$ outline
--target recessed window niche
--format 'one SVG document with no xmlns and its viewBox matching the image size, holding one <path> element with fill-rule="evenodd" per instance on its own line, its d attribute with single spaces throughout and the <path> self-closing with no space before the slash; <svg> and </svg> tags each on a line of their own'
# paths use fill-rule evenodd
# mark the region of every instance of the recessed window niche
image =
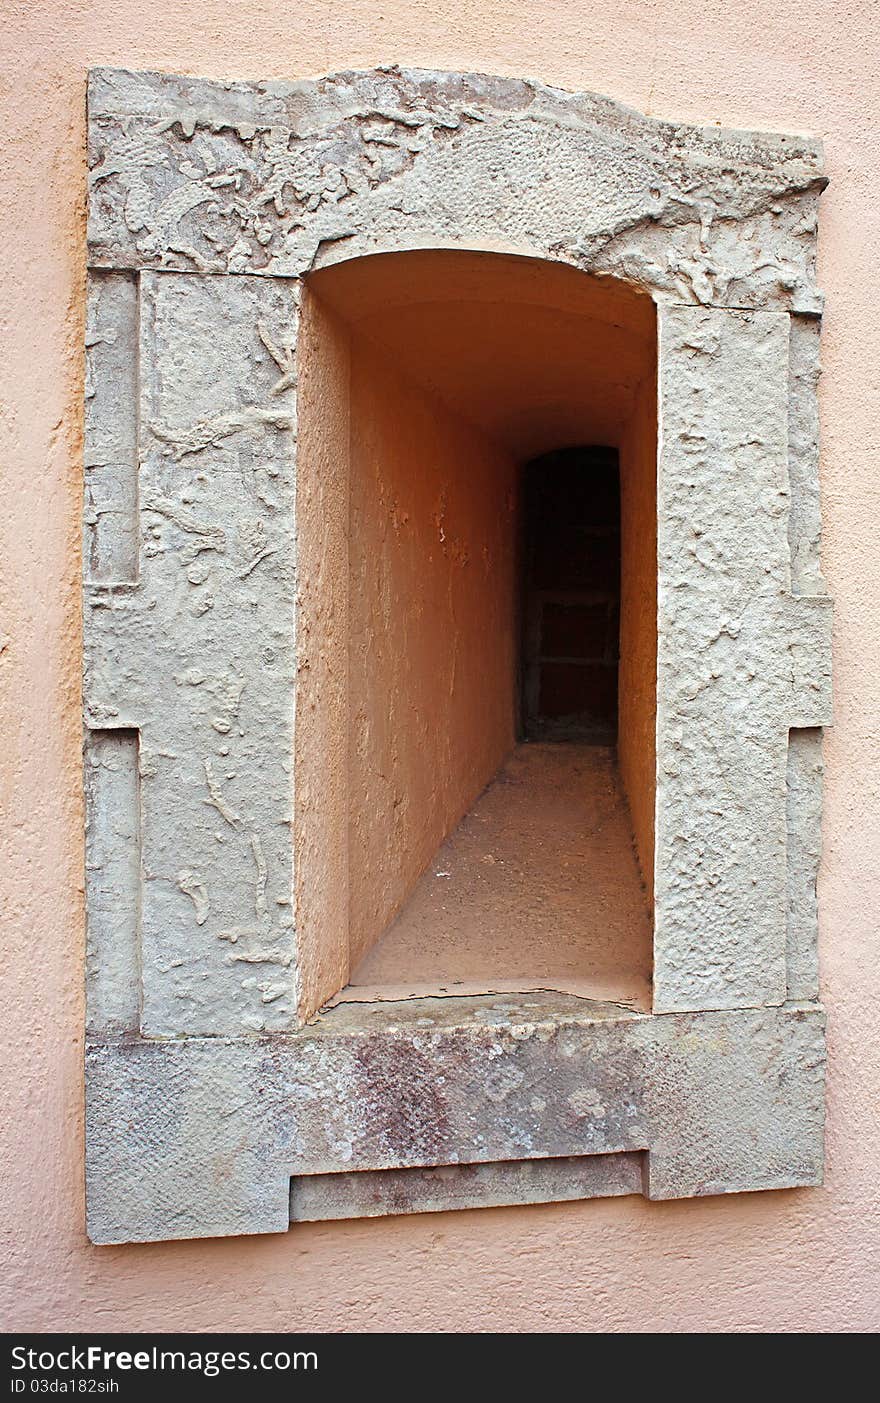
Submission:
<svg viewBox="0 0 880 1403">
<path fill-rule="evenodd" d="M 298 635 L 304 651 L 297 702 L 297 917 L 307 961 L 304 1016 L 334 996 L 365 1000 L 445 991 L 463 993 L 550 988 L 650 1007 L 656 640 L 656 324 L 652 300 L 621 282 L 522 257 L 447 249 L 355 258 L 307 278 L 300 348 L 298 519 L 301 595 Z"/>
<path fill-rule="evenodd" d="M 809 137 L 660 122 L 606 98 L 504 77 L 386 68 L 269 85 L 98 69 L 89 79 L 89 252 L 83 590 L 87 949 L 86 1163 L 89 1237 L 98 1244 L 286 1231 L 292 1221 L 627 1194 L 663 1199 L 820 1183 L 825 1045 L 816 953 L 822 727 L 830 721 L 830 605 L 820 575 L 816 385 L 822 297 L 813 280 L 822 148 Z"/>
</svg>

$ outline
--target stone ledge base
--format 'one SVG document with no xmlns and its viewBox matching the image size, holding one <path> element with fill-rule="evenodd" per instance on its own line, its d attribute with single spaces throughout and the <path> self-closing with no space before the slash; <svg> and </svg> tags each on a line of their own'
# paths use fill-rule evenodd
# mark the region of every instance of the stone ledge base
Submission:
<svg viewBox="0 0 880 1403">
<path fill-rule="evenodd" d="M 98 1244 L 286 1231 L 291 1221 L 558 1199 L 640 1191 L 654 1199 L 810 1185 L 822 1180 L 824 1014 L 818 1005 L 656 1016 L 551 993 L 339 1005 L 297 1034 L 238 1039 L 124 1040 L 92 1043 L 87 1050 L 88 1231 Z"/>
</svg>

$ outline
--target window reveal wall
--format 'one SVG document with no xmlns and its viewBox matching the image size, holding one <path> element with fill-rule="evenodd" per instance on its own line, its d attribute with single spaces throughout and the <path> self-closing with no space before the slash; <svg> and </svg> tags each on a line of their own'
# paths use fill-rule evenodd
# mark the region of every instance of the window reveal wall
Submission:
<svg viewBox="0 0 880 1403">
<path fill-rule="evenodd" d="M 634 832 L 636 851 L 649 903 L 653 905 L 655 828 L 657 652 L 657 467 L 658 389 L 655 362 L 636 385 L 632 407 L 620 441 L 621 555 L 620 658 L 618 672 L 618 760 Z"/>
<path fill-rule="evenodd" d="M 497 78 L 387 71 L 267 87 L 105 71 L 90 86 L 90 292 L 85 611 L 89 1012 L 87 1161 L 90 1235 L 100 1242 L 282 1230 L 294 1218 L 643 1191 L 654 1198 L 815 1183 L 821 1175 L 823 1030 L 815 975 L 818 735 L 828 718 L 828 609 L 818 568 L 815 227 L 822 154 L 810 139 L 678 126 L 648 120 L 605 100 Z M 633 618 L 629 735 L 646 737 L 645 666 L 657 638 L 656 787 L 641 744 L 622 760 L 637 836 L 654 829 L 655 985 L 652 1014 L 554 994 L 341 1007 L 300 1028 L 300 1011 L 347 967 L 339 873 L 347 858 L 326 821 L 348 813 L 347 743 L 339 747 L 334 712 L 347 681 L 348 602 L 338 565 L 346 530 L 326 507 L 342 472 L 345 423 L 329 402 L 332 384 L 349 373 L 337 343 L 306 328 L 313 356 L 295 355 L 303 280 L 315 267 L 371 254 L 447 244 L 517 253 L 630 282 L 658 305 L 657 628 L 644 578 Z M 330 413 L 309 471 L 297 474 L 297 420 L 309 394 Z M 637 483 L 621 496 L 623 577 L 648 500 Z M 620 450 L 649 458 L 652 428 L 637 418 Z M 302 774 L 300 749 L 324 741 L 325 766 Z M 525 440 L 540 420 L 510 408 Z M 331 623 L 316 647 L 315 618 Z"/>
<path fill-rule="evenodd" d="M 442 842 L 499 767 L 515 740 L 517 472 L 510 454 L 458 418 L 405 375 L 376 344 L 356 337 L 352 349 L 351 553 L 350 724 L 351 966 L 355 966 L 383 931 Z"/>
<path fill-rule="evenodd" d="M 300 597 L 301 682 L 297 695 L 297 776 L 298 918 L 309 954 L 304 971 L 302 1008 L 305 1016 L 340 990 L 352 969 L 390 922 L 439 844 L 494 773 L 515 739 L 515 584 L 517 471 L 511 456 L 407 374 L 400 360 L 309 292 L 302 311 L 298 535 L 305 553 L 303 574 L 310 583 Z M 330 756 L 340 760 L 337 785 L 324 786 Z M 319 894 L 333 890 L 331 911 Z M 326 961 L 327 947 L 336 947 L 336 962 Z M 328 684 L 334 688 L 334 706 L 327 708 Z M 327 550 L 328 530 L 337 546 Z"/>
</svg>

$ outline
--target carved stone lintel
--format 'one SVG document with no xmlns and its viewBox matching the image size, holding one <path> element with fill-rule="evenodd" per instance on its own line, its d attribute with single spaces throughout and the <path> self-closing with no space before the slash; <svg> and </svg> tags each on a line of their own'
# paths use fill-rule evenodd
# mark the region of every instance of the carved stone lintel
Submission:
<svg viewBox="0 0 880 1403">
<path fill-rule="evenodd" d="M 500 77 L 391 68 L 284 84 L 226 84 L 169 75 L 96 70 L 90 79 L 90 244 L 92 265 L 299 276 L 322 264 L 379 250 L 460 243 L 467 247 L 503 246 L 652 287 L 659 296 L 711 305 L 782 308 L 813 315 L 822 310 L 814 279 L 816 205 L 823 183 L 821 145 L 810 137 L 695 127 L 650 119 L 608 99 Z"/>
</svg>

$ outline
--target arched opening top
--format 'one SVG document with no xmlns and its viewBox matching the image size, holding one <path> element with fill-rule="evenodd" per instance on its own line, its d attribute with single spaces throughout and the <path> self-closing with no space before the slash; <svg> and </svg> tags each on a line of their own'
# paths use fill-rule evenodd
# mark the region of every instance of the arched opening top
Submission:
<svg viewBox="0 0 880 1403">
<path fill-rule="evenodd" d="M 616 444 L 632 412 L 635 392 L 654 356 L 656 317 L 652 298 L 615 278 L 593 278 L 566 264 L 509 254 L 443 249 L 372 255 L 343 262 L 310 275 L 307 286 L 356 333 L 380 344 L 386 353 L 405 365 L 407 374 L 443 399 L 450 409 L 523 461 L 542 453 L 577 444 Z"/>
</svg>

